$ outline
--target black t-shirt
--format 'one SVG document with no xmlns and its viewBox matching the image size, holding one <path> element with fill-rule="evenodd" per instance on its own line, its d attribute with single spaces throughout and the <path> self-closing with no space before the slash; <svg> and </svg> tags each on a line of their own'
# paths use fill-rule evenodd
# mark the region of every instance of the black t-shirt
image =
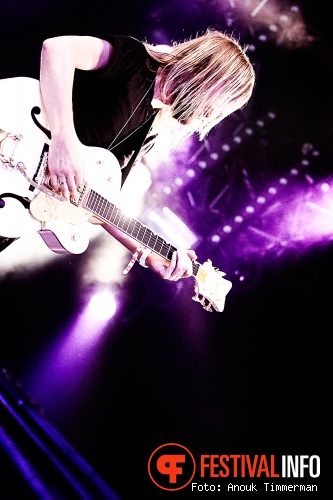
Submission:
<svg viewBox="0 0 333 500">
<path fill-rule="evenodd" d="M 122 35 L 103 35 L 102 38 L 110 42 L 114 48 L 114 55 L 110 63 L 104 69 L 93 71 L 76 70 L 73 87 L 73 103 L 74 121 L 77 134 L 82 143 L 88 146 L 96 146 L 110 149 L 117 158 L 121 166 L 126 163 L 133 152 L 140 147 L 148 131 L 150 124 L 146 122 L 154 115 L 155 111 L 150 104 L 153 97 L 156 72 L 158 65 L 149 55 L 141 42 L 131 37 Z M 140 152 L 139 159 L 148 148 L 147 140 L 146 145 Z"/>
</svg>

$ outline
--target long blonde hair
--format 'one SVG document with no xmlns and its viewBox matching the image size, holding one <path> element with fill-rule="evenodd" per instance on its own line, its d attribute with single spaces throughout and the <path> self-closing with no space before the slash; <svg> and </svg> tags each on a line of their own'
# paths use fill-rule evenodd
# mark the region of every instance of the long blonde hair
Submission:
<svg viewBox="0 0 333 500">
<path fill-rule="evenodd" d="M 193 123 L 191 133 L 198 132 L 200 140 L 208 133 L 210 129 L 224 118 L 247 103 L 251 96 L 255 80 L 255 73 L 252 65 L 248 57 L 245 53 L 246 49 L 240 46 L 236 39 L 217 30 L 209 28 L 205 33 L 194 38 L 181 42 L 174 42 L 169 52 L 158 52 L 153 45 L 145 44 L 147 50 L 153 59 L 160 63 L 159 80 L 161 99 L 164 103 L 170 105 L 170 111 L 173 117 L 180 123 L 185 125 Z"/>
</svg>

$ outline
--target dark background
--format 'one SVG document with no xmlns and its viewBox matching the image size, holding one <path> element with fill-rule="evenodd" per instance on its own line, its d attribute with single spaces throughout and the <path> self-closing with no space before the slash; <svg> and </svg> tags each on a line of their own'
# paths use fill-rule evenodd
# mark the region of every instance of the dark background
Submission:
<svg viewBox="0 0 333 500">
<path fill-rule="evenodd" d="M 249 55 L 255 65 L 257 82 L 252 101 L 246 109 L 213 130 L 202 154 L 207 156 L 242 124 L 247 126 L 273 110 L 278 119 L 260 130 L 246 143 L 210 165 L 208 171 L 189 188 L 201 195 L 188 224 L 201 238 L 196 250 L 202 262 L 208 257 L 227 273 L 234 285 L 222 313 L 208 313 L 189 299 L 193 293 L 192 278 L 177 285 L 165 282 L 136 265 L 120 289 L 124 299 L 116 322 L 112 322 L 94 359 L 80 366 L 85 378 L 84 388 L 72 393 L 66 389 L 67 378 L 57 384 L 57 395 L 44 388 L 43 396 L 34 394 L 30 374 L 43 357 L 47 345 L 62 335 L 81 306 L 82 295 L 78 293 L 80 268 L 86 255 L 60 256 L 44 267 L 35 271 L 32 259 L 29 272 L 17 273 L 14 268 L 1 276 L 1 315 L 0 364 L 47 418 L 122 499 L 159 498 L 162 492 L 149 482 L 146 471 L 148 458 L 155 448 L 167 442 L 181 443 L 195 454 L 316 454 L 322 457 L 322 481 L 330 463 L 324 460 L 324 446 L 331 438 L 329 404 L 331 397 L 331 317 L 332 303 L 333 251 L 330 234 L 311 243 L 286 239 L 282 245 L 251 242 L 247 225 L 242 226 L 235 237 L 221 242 L 222 249 L 212 245 L 209 238 L 220 225 L 219 217 L 226 221 L 242 202 L 242 197 L 261 192 L 262 187 L 310 157 L 304 179 L 324 180 L 332 174 L 332 47 L 331 24 L 327 1 L 297 2 L 307 30 L 314 39 L 307 44 L 284 43 L 263 24 L 256 25 L 251 17 L 237 15 L 239 2 L 175 2 L 157 1 L 122 3 L 101 1 L 89 2 L 64 1 L 2 2 L 2 47 L 1 78 L 24 75 L 38 77 L 40 45 L 44 38 L 62 34 L 96 34 L 107 32 L 127 34 L 156 43 L 185 38 L 211 25 L 239 33 L 242 41 L 257 46 Z M 217 213 L 205 210 L 226 183 L 232 188 Z M 272 222 L 263 215 L 251 224 L 270 232 Z M 291 191 L 276 214 L 279 219 L 292 205 L 293 195 Z M 186 212 L 187 206 L 180 190 L 174 204 Z M 250 191 L 244 192 L 244 167 L 250 175 Z M 279 9 L 289 11 L 292 2 L 274 2 Z M 0 259 L 8 259 L 10 247 L 1 254 Z M 236 280 L 240 273 L 246 277 L 243 282 Z M 264 32 L 267 36 L 265 43 L 259 38 Z M 264 8 L 273 7 L 269 0 Z"/>
</svg>

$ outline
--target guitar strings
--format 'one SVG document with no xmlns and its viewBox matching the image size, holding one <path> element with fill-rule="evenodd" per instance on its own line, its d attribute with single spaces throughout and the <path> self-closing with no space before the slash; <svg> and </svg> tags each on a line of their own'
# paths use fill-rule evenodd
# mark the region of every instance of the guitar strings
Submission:
<svg viewBox="0 0 333 500">
<path fill-rule="evenodd" d="M 117 139 L 121 133 L 125 128 L 132 118 L 137 110 L 144 100 L 150 91 L 153 86 L 155 82 L 155 78 L 135 108 L 125 123 L 116 135 L 110 144 L 107 149 L 110 151 L 114 149 L 114 148 L 122 143 L 126 140 L 132 135 L 139 129 L 143 127 L 150 119 L 152 117 L 150 117 L 141 125 L 134 130 L 124 138 L 116 144 L 114 144 Z"/>
</svg>

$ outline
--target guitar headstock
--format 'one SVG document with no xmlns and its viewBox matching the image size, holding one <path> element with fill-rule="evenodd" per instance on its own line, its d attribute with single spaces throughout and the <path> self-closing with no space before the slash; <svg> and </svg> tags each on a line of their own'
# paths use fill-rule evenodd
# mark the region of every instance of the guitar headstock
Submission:
<svg viewBox="0 0 333 500">
<path fill-rule="evenodd" d="M 222 312 L 224 309 L 226 295 L 230 290 L 232 286 L 232 283 L 224 278 L 225 273 L 213 267 L 212 262 L 208 259 L 204 264 L 200 265 L 197 273 L 194 277 L 195 281 L 195 295 L 192 299 L 201 303 L 205 310 L 212 312 L 212 307 L 218 312 Z"/>
</svg>

